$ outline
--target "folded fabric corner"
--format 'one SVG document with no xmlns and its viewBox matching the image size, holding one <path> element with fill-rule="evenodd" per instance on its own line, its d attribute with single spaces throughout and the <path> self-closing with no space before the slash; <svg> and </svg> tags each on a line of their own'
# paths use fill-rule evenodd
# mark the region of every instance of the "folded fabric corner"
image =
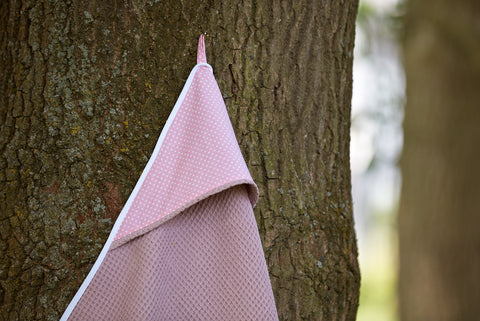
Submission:
<svg viewBox="0 0 480 321">
<path fill-rule="evenodd" d="M 248 170 L 240 150 L 221 94 L 210 66 L 206 61 L 204 37 L 200 35 L 197 61 L 164 127 L 153 152 L 142 174 L 118 218 L 102 251 L 89 274 L 66 310 L 61 320 L 278 320 L 275 303 L 253 210 L 258 197 L 258 190 Z"/>
</svg>

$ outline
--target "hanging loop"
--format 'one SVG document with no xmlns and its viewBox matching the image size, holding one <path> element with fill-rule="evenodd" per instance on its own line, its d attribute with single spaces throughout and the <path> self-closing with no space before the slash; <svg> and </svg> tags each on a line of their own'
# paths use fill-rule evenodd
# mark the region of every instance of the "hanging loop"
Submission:
<svg viewBox="0 0 480 321">
<path fill-rule="evenodd" d="M 197 53 L 197 64 L 203 63 L 207 63 L 206 56 L 205 47 L 205 43 L 204 36 L 202 33 L 199 38 Z"/>
</svg>

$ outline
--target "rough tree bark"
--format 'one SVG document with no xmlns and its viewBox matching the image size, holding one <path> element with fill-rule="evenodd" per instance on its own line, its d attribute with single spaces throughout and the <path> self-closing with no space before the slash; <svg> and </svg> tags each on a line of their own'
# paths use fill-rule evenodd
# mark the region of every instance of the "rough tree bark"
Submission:
<svg viewBox="0 0 480 321">
<path fill-rule="evenodd" d="M 479 38 L 480 4 L 477 0 L 445 1 L 423 1 L 409 0 L 408 5 L 404 53 L 407 82 L 407 104 L 404 124 L 405 134 L 405 145 L 401 163 L 404 180 L 399 215 L 400 261 L 399 291 L 401 320 L 405 321 L 428 320 L 477 320 L 480 313 L 480 235 L 478 228 L 480 221 L 479 213 L 480 169 L 478 162 L 480 158 L 480 45 Z"/>
<path fill-rule="evenodd" d="M 237 137 L 261 194 L 255 213 L 262 237 L 281 320 L 354 320 L 358 302 L 359 275 L 356 244 L 353 227 L 349 161 L 349 141 L 352 58 L 357 1 L 203 1 L 193 4 L 188 1 L 147 1 L 11 0 L 0 3 L 0 120 L 1 126 L 0 147 L 1 214 L 0 223 L 0 290 L 1 320 L 57 320 L 95 260 L 115 220 L 141 172 L 196 58 L 196 40 L 201 32 L 207 32 L 207 57 L 213 67 L 234 125 Z"/>
</svg>

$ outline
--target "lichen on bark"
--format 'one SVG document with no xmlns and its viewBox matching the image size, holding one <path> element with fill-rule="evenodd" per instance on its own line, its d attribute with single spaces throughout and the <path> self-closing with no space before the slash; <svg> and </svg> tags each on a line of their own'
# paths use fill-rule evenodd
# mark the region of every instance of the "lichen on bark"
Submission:
<svg viewBox="0 0 480 321">
<path fill-rule="evenodd" d="M 208 1 L 193 3 L 182 1 L 32 1 L 5 1 L 0 4 L 0 75 L 2 80 L 0 90 L 0 210 L 0 292 L 1 318 L 11 320 L 57 320 L 94 262 L 115 220 L 147 161 L 156 141 L 195 60 L 196 40 L 200 32 L 207 32 L 207 59 L 213 67 L 244 156 L 262 195 L 255 212 L 262 238 L 280 318 L 284 320 L 355 319 L 359 281 L 350 191 L 349 138 L 352 56 L 356 2 L 274 1 Z"/>
</svg>

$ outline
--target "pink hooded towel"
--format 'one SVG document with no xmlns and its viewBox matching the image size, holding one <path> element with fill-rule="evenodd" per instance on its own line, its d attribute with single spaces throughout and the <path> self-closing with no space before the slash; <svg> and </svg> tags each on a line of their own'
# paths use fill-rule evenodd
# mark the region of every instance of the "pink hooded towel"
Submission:
<svg viewBox="0 0 480 321">
<path fill-rule="evenodd" d="M 258 199 L 258 190 L 250 175 L 236 140 L 223 99 L 213 74 L 212 67 L 206 63 L 204 35 L 199 38 L 197 64 L 192 70 L 159 138 L 153 153 L 114 226 L 106 243 L 92 269 L 62 316 L 61 320 L 278 320 L 274 299 L 259 235 L 252 208 Z"/>
</svg>

